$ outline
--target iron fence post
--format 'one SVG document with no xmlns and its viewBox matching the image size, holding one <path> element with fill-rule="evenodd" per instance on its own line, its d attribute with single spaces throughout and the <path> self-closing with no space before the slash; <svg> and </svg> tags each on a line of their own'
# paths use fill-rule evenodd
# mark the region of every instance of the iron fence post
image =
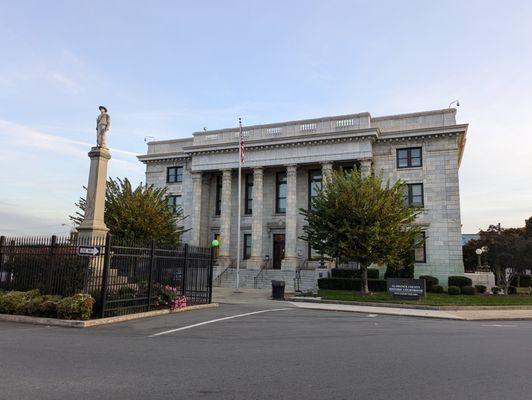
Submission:
<svg viewBox="0 0 532 400">
<path fill-rule="evenodd" d="M 57 293 L 52 293 L 52 281 L 54 273 L 54 258 L 55 252 L 54 250 L 56 246 L 57 242 L 57 236 L 53 234 L 51 238 L 50 251 L 49 264 L 45 271 L 45 276 L 47 277 L 46 282 L 46 293 L 49 294 L 55 294 Z"/>
<path fill-rule="evenodd" d="M 4 236 L 0 236 L 0 288 L 3 288 L 3 284 L 4 278 L 7 282 L 6 274 L 4 271 L 4 249 L 6 241 L 6 237 Z"/>
<path fill-rule="evenodd" d="M 148 306 L 147 311 L 150 311 L 151 307 L 151 303 L 153 294 L 153 269 L 155 257 L 155 240 L 151 240 L 150 247 L 150 258 L 149 262 L 148 283 Z"/>
<path fill-rule="evenodd" d="M 110 261 L 110 257 L 111 235 L 107 233 L 105 243 L 105 250 L 103 267 L 102 276 L 102 283 L 100 295 L 101 301 L 101 306 L 100 315 L 103 319 L 105 317 L 105 313 L 107 298 L 109 274 Z"/>
<path fill-rule="evenodd" d="M 214 247 L 211 247 L 210 250 L 209 268 L 208 275 L 208 303 L 209 305 L 212 301 L 212 290 L 213 270 L 213 265 L 214 251 Z"/>
<path fill-rule="evenodd" d="M 186 295 L 186 290 L 187 282 L 186 284 L 187 274 L 188 254 L 188 244 L 184 243 L 184 256 L 183 265 L 182 284 L 182 296 Z"/>
</svg>

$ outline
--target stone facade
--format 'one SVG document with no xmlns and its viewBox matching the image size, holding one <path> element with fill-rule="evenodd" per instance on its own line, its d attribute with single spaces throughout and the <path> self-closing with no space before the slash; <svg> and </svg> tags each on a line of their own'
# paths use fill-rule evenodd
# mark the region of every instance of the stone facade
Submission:
<svg viewBox="0 0 532 400">
<path fill-rule="evenodd" d="M 309 206 L 309 174 L 325 174 L 332 169 L 345 168 L 359 168 L 363 174 L 381 174 L 392 182 L 401 179 L 408 183 L 423 185 L 423 210 L 418 222 L 425 227 L 426 242 L 423 262 L 416 263 L 415 275 L 434 275 L 444 284 L 448 275 L 463 274 L 458 170 L 464 149 L 467 124 L 456 124 L 456 109 L 447 109 L 374 118 L 366 113 L 246 127 L 243 132 L 246 148 L 242 174 L 241 255 L 241 267 L 250 270 L 269 270 L 276 266 L 283 271 L 312 270 L 318 266 L 319 261 L 311 258 L 308 244 L 300 239 L 304 221 L 298 210 Z M 167 186 L 171 194 L 180 196 L 184 214 L 188 216 L 183 223 L 189 230 L 183 239 L 191 244 L 207 246 L 217 234 L 221 243 L 218 260 L 221 270 L 234 265 L 237 255 L 238 152 L 239 130 L 234 128 L 194 133 L 191 139 L 148 142 L 148 154 L 138 157 L 146 166 L 146 182 L 158 186 Z M 421 165 L 399 168 L 397 149 L 421 148 Z M 252 214 L 246 214 L 245 202 L 247 173 L 253 177 L 252 200 Z M 167 177 L 169 167 L 182 167 L 181 182 L 169 183 Z M 286 200 L 278 200 L 279 187 L 277 183 L 278 176 L 285 177 Z M 274 240 L 284 238 L 284 250 L 275 253 Z M 245 251 L 244 234 L 251 238 L 251 246 Z M 280 201 L 285 201 L 285 210 L 278 210 L 275 205 Z M 276 256 L 283 256 L 279 265 L 275 263 Z"/>
</svg>

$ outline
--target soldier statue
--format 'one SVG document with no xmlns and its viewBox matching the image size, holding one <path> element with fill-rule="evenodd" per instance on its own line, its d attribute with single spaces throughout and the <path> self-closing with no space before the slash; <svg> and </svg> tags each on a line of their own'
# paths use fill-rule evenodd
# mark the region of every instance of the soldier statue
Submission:
<svg viewBox="0 0 532 400">
<path fill-rule="evenodd" d="M 97 125 L 96 129 L 97 133 L 97 148 L 107 148 L 106 139 L 106 133 L 109 129 L 111 120 L 109 115 L 107 112 L 107 108 L 103 106 L 99 106 L 100 114 L 97 118 Z"/>
</svg>

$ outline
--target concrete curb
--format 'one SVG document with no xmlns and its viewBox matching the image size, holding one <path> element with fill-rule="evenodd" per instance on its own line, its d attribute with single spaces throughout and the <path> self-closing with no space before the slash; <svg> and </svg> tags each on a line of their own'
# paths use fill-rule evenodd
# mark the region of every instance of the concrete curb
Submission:
<svg viewBox="0 0 532 400">
<path fill-rule="evenodd" d="M 328 300 L 320 298 L 290 297 L 287 301 L 296 302 L 331 304 L 335 304 L 359 306 L 374 307 L 399 308 L 404 309 L 430 310 L 441 311 L 463 311 L 486 310 L 532 310 L 532 306 L 434 306 L 413 304 L 395 303 L 371 302 L 344 301 L 340 300 Z"/>
<path fill-rule="evenodd" d="M 122 322 L 132 320 L 157 316 L 204 309 L 216 308 L 220 305 L 217 303 L 210 303 L 212 304 L 195 305 L 173 310 L 168 309 L 151 311 L 147 312 L 131 314 L 120 316 L 97 319 L 85 321 L 73 320 L 66 320 L 18 315 L 0 314 L 0 321 L 5 321 L 40 325 L 53 326 L 76 328 L 84 328 Z"/>
</svg>

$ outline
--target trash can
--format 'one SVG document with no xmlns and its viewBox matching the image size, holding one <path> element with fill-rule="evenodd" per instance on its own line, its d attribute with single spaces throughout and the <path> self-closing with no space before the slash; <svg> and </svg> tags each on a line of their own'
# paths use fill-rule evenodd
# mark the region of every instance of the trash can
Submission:
<svg viewBox="0 0 532 400">
<path fill-rule="evenodd" d="M 272 286 L 272 298 L 275 300 L 284 300 L 285 282 L 283 281 L 271 280 Z"/>
</svg>

